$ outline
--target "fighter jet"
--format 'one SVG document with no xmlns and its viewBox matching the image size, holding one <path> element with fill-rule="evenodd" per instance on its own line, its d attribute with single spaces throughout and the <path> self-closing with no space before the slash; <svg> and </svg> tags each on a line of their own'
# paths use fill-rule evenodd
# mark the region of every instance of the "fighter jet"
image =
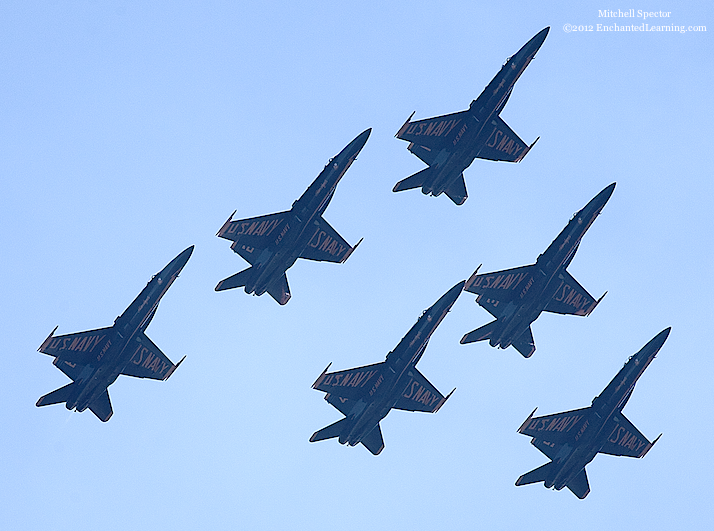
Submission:
<svg viewBox="0 0 714 531">
<path fill-rule="evenodd" d="M 337 185 L 365 144 L 371 132 L 368 128 L 346 146 L 341 152 L 329 161 L 323 170 L 298 200 L 293 203 L 291 210 L 258 217 L 232 221 L 234 211 L 218 232 L 216 236 L 233 241 L 231 249 L 250 263 L 250 267 L 219 282 L 214 290 L 219 291 L 245 286 L 245 292 L 260 296 L 267 291 L 280 305 L 286 304 L 291 296 L 285 272 L 300 258 L 341 263 L 345 262 L 362 240 L 352 248 L 322 216 L 333 196 Z"/>
<path fill-rule="evenodd" d="M 602 191 L 581 210 L 576 212 L 563 230 L 534 264 L 480 275 L 474 274 L 467 283 L 465 290 L 479 295 L 476 301 L 497 319 L 464 335 L 460 342 L 464 344 L 488 339 L 491 346 L 505 349 L 511 345 L 526 358 L 530 357 L 536 350 L 530 326 L 543 311 L 583 316 L 589 315 L 599 303 L 605 294 L 596 301 L 567 271 L 583 236 L 599 214 L 612 194 L 616 183 L 612 183 Z"/>
<path fill-rule="evenodd" d="M 515 484 L 519 486 L 543 481 L 545 487 L 560 490 L 566 487 L 581 500 L 590 493 L 585 467 L 598 453 L 639 458 L 644 457 L 661 435 L 651 442 L 623 415 L 622 410 L 631 396 L 637 381 L 661 348 L 668 336 L 671 328 L 666 328 L 651 340 L 626 362 L 624 366 L 599 396 L 594 399 L 590 407 L 534 418 L 535 409 L 517 431 L 533 438 L 531 443 L 548 457 L 551 461 L 519 477 Z"/>
<path fill-rule="evenodd" d="M 193 250 L 191 245 L 153 277 L 137 297 L 115 321 L 113 326 L 54 337 L 55 328 L 37 351 L 55 357 L 53 364 L 70 378 L 72 382 L 40 398 L 36 403 L 38 407 L 65 402 L 68 410 L 84 411 L 88 408 L 104 423 L 114 414 L 107 389 L 121 374 L 141 378 L 167 380 L 185 358 L 175 365 L 165 355 L 146 335 L 145 331 L 155 314 L 160 301 L 187 262 Z"/>
<path fill-rule="evenodd" d="M 519 138 L 499 116 L 510 96 L 516 82 L 542 45 L 549 31 L 548 26 L 532 38 L 514 55 L 507 59 L 501 69 L 476 100 L 472 101 L 468 110 L 412 122 L 413 113 L 394 136 L 410 143 L 407 149 L 430 166 L 399 182 L 393 187 L 393 192 L 421 187 L 423 195 L 439 196 L 443 192 L 457 205 L 463 204 L 468 197 L 463 172 L 477 158 L 495 161 L 520 162 L 537 141 L 528 146 Z"/>
<path fill-rule="evenodd" d="M 384 362 L 336 372 L 328 373 L 329 365 L 314 383 L 313 388 L 326 393 L 325 400 L 341 412 L 346 417 L 314 433 L 310 438 L 310 442 L 338 437 L 340 443 L 355 446 L 361 442 L 373 455 L 377 455 L 385 448 L 379 423 L 393 408 L 403 410 L 436 413 L 454 391 L 445 397 L 416 369 L 416 365 L 424 353 L 430 337 L 462 292 L 465 281 L 461 281 L 453 287 L 432 306 L 423 312 L 417 321 L 392 352 L 388 354 Z"/>
</svg>

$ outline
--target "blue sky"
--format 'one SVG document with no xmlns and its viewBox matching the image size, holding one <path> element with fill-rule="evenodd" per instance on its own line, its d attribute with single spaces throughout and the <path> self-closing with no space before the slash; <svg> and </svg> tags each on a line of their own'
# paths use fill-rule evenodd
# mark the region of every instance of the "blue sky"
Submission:
<svg viewBox="0 0 714 531">
<path fill-rule="evenodd" d="M 312 2 L 309 6 L 279 2 L 146 3 L 69 1 L 0 4 L 1 117 L 0 125 L 2 324 L 3 479 L 0 483 L 0 527 L 7 529 L 257 529 L 472 528 L 505 529 L 542 524 L 554 529 L 707 528 L 714 519 L 708 494 L 714 453 L 711 449 L 714 363 L 711 356 L 712 186 L 710 160 L 713 10 L 709 2 L 620 6 L 453 2 Z M 543 314 L 532 327 L 538 350 L 531 359 L 483 344 L 459 345 L 461 335 L 491 320 L 470 294 L 464 293 L 434 335 L 418 369 L 442 392 L 458 389 L 436 416 L 394 411 L 381 423 L 386 445 L 380 457 L 330 441 L 308 443 L 311 433 L 341 417 L 310 385 L 330 361 L 335 370 L 382 361 L 424 310 L 480 264 L 485 272 L 533 263 L 578 209 L 614 180 L 615 193 L 584 239 L 568 271 L 594 295 L 609 294 L 589 318 Z M 107 424 L 59 406 L 35 408 L 37 398 L 68 381 L 37 348 L 56 324 L 61 334 L 110 325 L 158 270 L 192 243 L 194 253 L 146 332 L 172 360 L 189 357 L 167 383 L 121 377 L 110 389 L 115 414 Z M 216 294 L 215 283 L 247 266 L 215 233 L 234 209 L 239 219 L 287 209 L 336 153 L 368 126 L 374 130 L 360 156 L 342 180 L 324 217 L 350 242 L 365 241 L 344 265 L 299 261 L 288 273 L 293 299 L 285 306 L 235 290 Z M 542 138 L 520 165 L 476 160 L 465 174 L 470 199 L 462 206 L 413 191 L 392 194 L 393 184 L 424 167 L 393 135 L 413 110 L 415 120 L 465 109 L 512 54 L 546 25 L 551 34 L 517 84 L 501 117 L 527 142 Z M 516 429 L 536 405 L 542 415 L 588 405 L 633 353 L 667 325 L 673 332 L 639 383 L 624 413 L 648 438 L 664 435 L 643 461 L 600 455 L 587 467 L 592 491 L 585 501 L 535 485 L 515 488 L 517 476 L 547 461 Z M 707 26 L 707 32 L 569 32 L 563 26 L 632 23 L 597 16 L 601 8 L 669 11 L 666 24 Z"/>
</svg>

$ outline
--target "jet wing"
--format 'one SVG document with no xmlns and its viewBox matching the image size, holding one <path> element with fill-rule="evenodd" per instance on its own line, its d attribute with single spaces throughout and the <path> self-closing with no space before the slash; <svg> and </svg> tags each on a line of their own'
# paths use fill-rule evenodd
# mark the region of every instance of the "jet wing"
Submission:
<svg viewBox="0 0 714 531">
<path fill-rule="evenodd" d="M 464 289 L 469 292 L 480 295 L 479 299 L 479 303 L 495 316 L 500 317 L 500 312 L 497 308 L 499 302 L 507 302 L 515 298 L 528 280 L 535 272 L 535 264 L 473 276 L 468 282 Z"/>
<path fill-rule="evenodd" d="M 623 456 L 640 458 L 644 456 L 654 443 L 652 443 L 621 413 L 616 413 L 611 419 L 608 424 L 608 429 L 604 431 L 609 434 L 608 435 L 605 443 L 599 451 L 606 454 L 617 456 Z"/>
<path fill-rule="evenodd" d="M 159 380 L 166 380 L 173 372 L 178 365 L 174 365 L 158 347 L 142 332 L 138 332 L 136 336 L 136 345 L 131 347 L 129 360 L 120 374 L 140 378 L 147 378 Z"/>
<path fill-rule="evenodd" d="M 458 135 L 461 128 L 468 118 L 469 110 L 459 112 L 412 122 L 408 120 L 397 133 L 395 136 L 398 138 L 432 150 L 438 151 L 448 146 L 454 147 L 454 138 Z"/>
<path fill-rule="evenodd" d="M 408 146 L 408 150 L 415 155 L 421 160 L 430 166 L 434 163 L 437 156 L 440 152 L 439 150 L 435 150 L 428 147 L 412 143 Z"/>
<path fill-rule="evenodd" d="M 519 433 L 556 444 L 557 445 L 567 442 L 572 443 L 582 424 L 583 419 L 586 418 L 591 409 L 588 407 L 535 418 L 531 415 L 521 426 L 518 430 Z M 539 447 L 542 451 L 546 452 Z"/>
<path fill-rule="evenodd" d="M 244 258 L 250 262 L 241 252 L 239 249 L 249 249 L 248 254 L 252 253 L 254 249 L 262 250 L 270 244 L 280 232 L 283 226 L 287 224 L 289 211 L 285 211 L 267 215 L 239 220 L 231 220 L 232 216 L 227 220 L 218 232 L 216 236 L 242 244 L 233 246 L 234 250 Z"/>
<path fill-rule="evenodd" d="M 370 392 L 379 387 L 384 380 L 382 372 L 385 368 L 385 361 L 380 363 L 329 373 L 325 371 L 318 378 L 312 386 L 313 389 L 319 390 L 338 397 L 358 400 Z"/>
<path fill-rule="evenodd" d="M 313 231 L 307 244 L 300 254 L 300 258 L 318 261 L 326 261 L 338 263 L 344 262 L 350 255 L 353 249 L 337 232 L 330 224 L 321 217 L 314 219 L 314 226 L 306 230 Z"/>
<path fill-rule="evenodd" d="M 58 336 L 54 336 L 52 332 L 38 349 L 38 351 L 55 357 L 59 357 L 64 361 L 78 365 L 84 366 L 97 361 L 97 356 L 104 345 L 112 327 L 108 327 Z"/>
<path fill-rule="evenodd" d="M 392 408 L 410 411 L 417 411 L 435 413 L 441 407 L 448 397 L 445 397 L 415 368 L 407 373 L 409 380 L 404 390 Z"/>
<path fill-rule="evenodd" d="M 497 115 L 491 121 L 484 129 L 492 128 L 486 141 L 475 157 L 495 161 L 518 162 L 522 159 L 529 150 L 529 146 L 513 132 L 507 124 Z"/>
<path fill-rule="evenodd" d="M 547 304 L 544 310 L 550 312 L 561 314 L 572 315 L 586 316 L 590 314 L 597 304 L 597 301 L 564 269 L 558 276 L 560 284 L 553 297 Z"/>
</svg>

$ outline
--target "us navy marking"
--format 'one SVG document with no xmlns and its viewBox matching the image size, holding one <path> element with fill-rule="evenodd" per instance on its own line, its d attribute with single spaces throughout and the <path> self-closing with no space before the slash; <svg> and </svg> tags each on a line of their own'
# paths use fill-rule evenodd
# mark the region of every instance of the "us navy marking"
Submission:
<svg viewBox="0 0 714 531">
<path fill-rule="evenodd" d="M 417 122 L 410 124 L 404 134 L 411 134 L 417 136 L 437 136 L 448 135 L 461 120 L 462 119 L 452 119 L 448 120 L 435 121 L 433 120 L 427 123 L 421 122 L 422 123 Z"/>
<path fill-rule="evenodd" d="M 158 373 L 161 377 L 173 364 L 168 363 L 153 353 L 147 348 L 142 345 L 139 345 L 129 361 L 135 365 L 140 366 L 155 373 Z"/>
<path fill-rule="evenodd" d="M 523 150 L 525 146 L 521 144 L 518 140 L 513 139 L 505 133 L 495 126 L 485 145 L 490 148 L 494 148 L 496 151 L 500 151 L 516 157 Z"/>
<path fill-rule="evenodd" d="M 493 274 L 485 275 L 476 277 L 470 287 L 479 287 L 483 289 L 515 289 L 519 284 L 528 274 L 528 272 L 519 272 L 521 273 Z"/>
<path fill-rule="evenodd" d="M 339 257 L 346 251 L 347 247 L 324 231 L 318 227 L 309 241 L 307 245 L 312 248 L 316 248 L 335 257 Z"/>
<path fill-rule="evenodd" d="M 52 338 L 52 339 L 48 346 L 49 349 L 66 350 L 70 350 L 82 352 L 91 352 L 106 335 L 88 335 L 83 337 L 78 337 Z"/>
<path fill-rule="evenodd" d="M 338 387 L 362 387 L 379 371 L 375 370 L 370 370 L 368 371 L 352 371 L 345 373 L 335 373 L 325 375 L 322 381 L 317 384 L 319 385 L 326 385 Z"/>
<path fill-rule="evenodd" d="M 258 236 L 269 235 L 282 220 L 282 218 L 275 219 L 268 219 L 260 221 L 257 220 L 239 221 L 232 222 L 226 230 L 224 234 L 228 234 L 236 236 L 245 235 L 251 235 Z"/>
<path fill-rule="evenodd" d="M 433 407 L 436 401 L 442 398 L 440 395 L 436 394 L 425 387 L 415 380 L 413 378 L 402 395 L 403 398 L 414 400 L 416 402 L 421 403 L 428 407 Z"/>
</svg>

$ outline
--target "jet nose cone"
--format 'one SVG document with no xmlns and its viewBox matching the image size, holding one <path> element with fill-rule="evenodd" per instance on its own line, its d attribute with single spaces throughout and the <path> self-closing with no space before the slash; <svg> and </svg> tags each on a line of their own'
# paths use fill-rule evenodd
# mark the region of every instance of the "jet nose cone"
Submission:
<svg viewBox="0 0 714 531">
<path fill-rule="evenodd" d="M 368 128 L 355 138 L 352 143 L 355 148 L 359 151 L 363 148 L 367 141 L 371 133 L 372 129 Z"/>
<path fill-rule="evenodd" d="M 608 201 L 612 195 L 616 186 L 616 182 L 609 185 L 600 192 L 597 197 L 599 201 L 604 205 Z"/>
<path fill-rule="evenodd" d="M 194 249 L 194 245 L 191 245 L 186 249 L 179 254 L 172 262 L 179 270 L 183 268 L 189 259 Z"/>
<path fill-rule="evenodd" d="M 467 280 L 463 280 L 451 288 L 438 301 L 435 306 L 444 307 L 447 311 L 454 304 L 463 290 L 463 289 Z"/>
</svg>

